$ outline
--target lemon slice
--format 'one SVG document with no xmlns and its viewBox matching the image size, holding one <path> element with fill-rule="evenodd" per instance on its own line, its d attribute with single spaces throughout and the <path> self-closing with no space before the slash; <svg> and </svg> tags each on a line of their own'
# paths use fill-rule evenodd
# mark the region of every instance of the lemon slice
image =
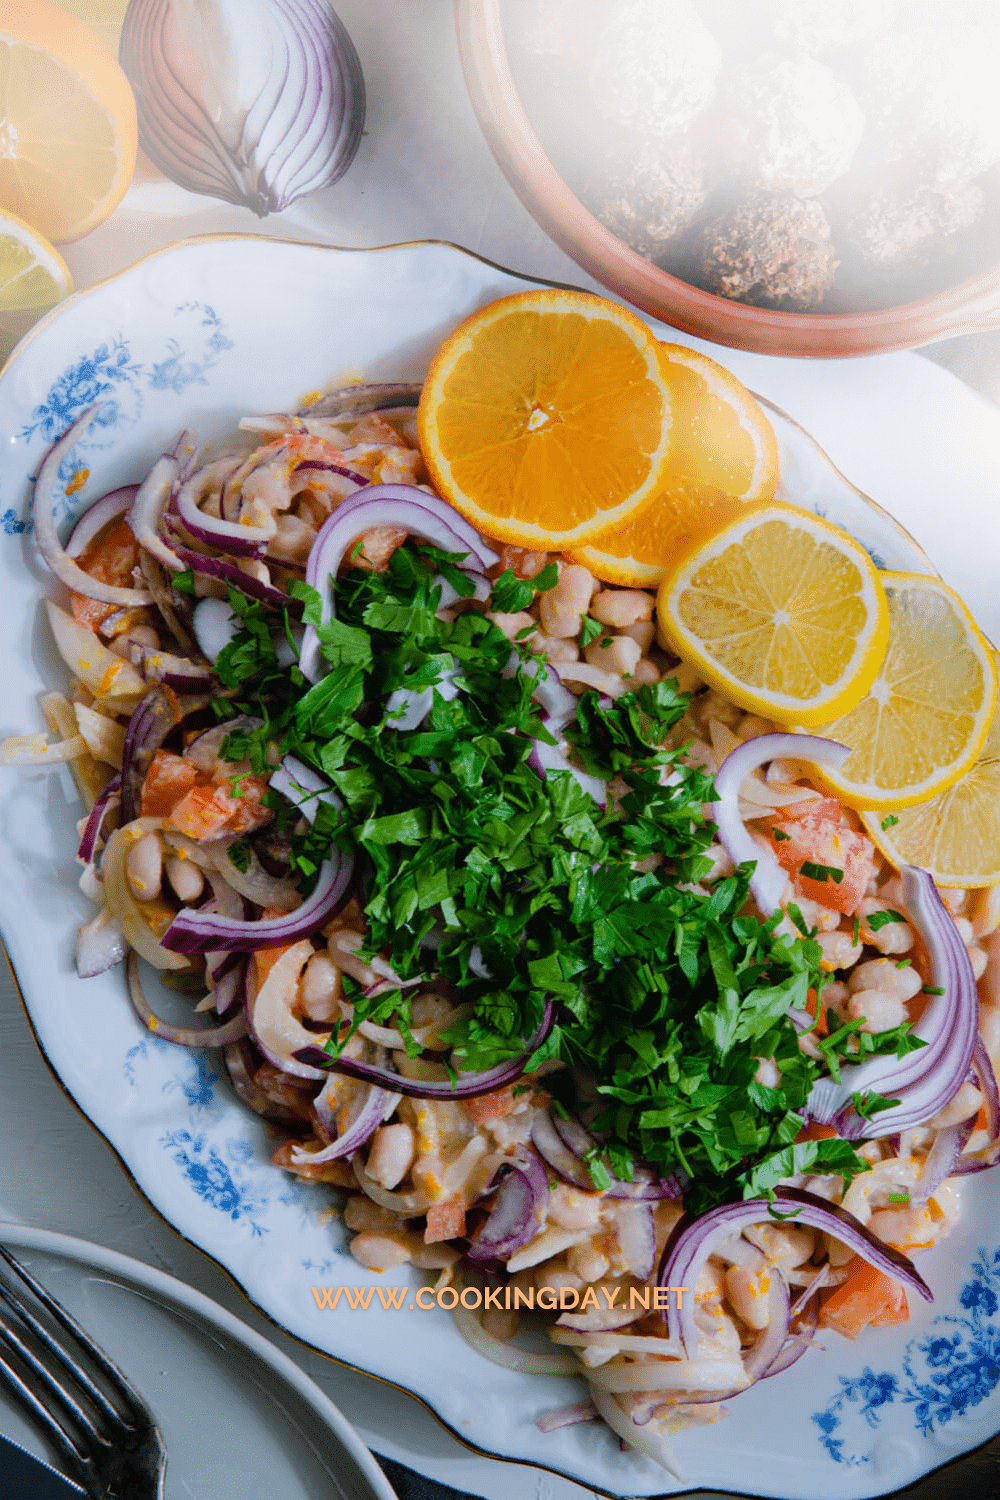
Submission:
<svg viewBox="0 0 1000 1500">
<path fill-rule="evenodd" d="M 137 123 L 134 96 L 123 70 L 84 22 L 48 0 L 4 0 L 0 10 L 0 209 L 18 214 L 56 244 L 78 239 L 105 219 L 119 203 L 132 177 L 137 152 Z"/>
<path fill-rule="evenodd" d="M 759 403 L 731 372 L 711 358 L 686 347 L 662 342 L 660 348 L 671 393 L 672 418 L 671 447 L 664 481 L 657 493 L 632 516 L 574 551 L 571 557 L 602 580 L 630 587 L 658 585 L 671 561 L 695 539 L 712 534 L 742 514 L 747 504 L 772 500 L 778 479 L 778 454 L 775 433 Z"/>
<path fill-rule="evenodd" d="M 548 288 L 520 293 L 488 305 L 463 323 L 443 344 L 431 364 L 417 413 L 421 450 L 437 491 L 488 536 L 525 547 L 553 550 L 580 545 L 609 525 L 624 521 L 660 486 L 669 453 L 671 425 L 670 389 L 657 342 L 650 330 L 629 310 L 588 293 Z"/>
<path fill-rule="evenodd" d="M 658 596 L 659 630 L 676 653 L 693 664 L 706 681 L 739 705 L 785 724 L 816 725 L 848 710 L 865 696 L 877 675 L 888 640 L 888 608 L 878 572 L 867 553 L 843 531 L 808 512 L 778 503 L 753 510 L 709 539 L 696 545 L 662 582 Z"/>
<path fill-rule="evenodd" d="M 984 744 L 971 768 L 947 790 L 919 805 L 890 815 L 862 810 L 860 817 L 874 843 L 896 868 L 908 863 L 927 869 L 938 886 L 974 888 L 1000 884 L 1000 708 L 996 709 Z M 994 667 L 1000 666 L 1000 658 L 993 652 Z"/>
<path fill-rule="evenodd" d="M 824 784 L 849 805 L 874 812 L 894 811 L 928 801 L 955 783 L 975 763 L 989 731 L 997 701 L 997 676 L 991 651 L 959 595 L 938 579 L 921 575 L 887 572 L 882 575 L 890 614 L 889 644 L 883 665 L 869 693 L 850 712 L 824 726 L 824 736 L 847 744 L 854 752 L 836 771 L 826 767 L 819 773 Z"/>
<path fill-rule="evenodd" d="M 74 288 L 68 267 L 52 246 L 23 221 L 10 214 L 0 213 L 0 360 L 4 359 L 16 343 L 40 317 Z"/>
</svg>

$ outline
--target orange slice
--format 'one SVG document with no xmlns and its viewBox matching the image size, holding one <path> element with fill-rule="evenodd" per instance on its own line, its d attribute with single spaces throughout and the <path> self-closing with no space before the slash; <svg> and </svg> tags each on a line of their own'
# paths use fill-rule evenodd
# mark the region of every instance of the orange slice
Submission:
<svg viewBox="0 0 1000 1500">
<path fill-rule="evenodd" d="M 663 487 L 633 516 L 574 551 L 574 559 L 602 580 L 626 586 L 654 586 L 661 581 L 667 564 L 694 540 L 713 533 L 737 518 L 747 504 L 771 500 L 778 482 L 778 452 L 774 431 L 762 408 L 741 382 L 720 364 L 694 349 L 666 343 L 660 345 L 670 386 L 673 418 L 670 457 Z"/>
<path fill-rule="evenodd" d="M 632 312 L 598 297 L 570 290 L 544 289 L 520 293 L 491 304 L 468 319 L 446 340 L 432 362 L 418 410 L 420 447 L 436 490 L 487 535 L 524 547 L 555 551 L 582 544 L 611 524 L 624 522 L 661 485 L 670 448 L 671 412 L 669 384 L 655 337 Z"/>
<path fill-rule="evenodd" d="M 104 220 L 115 208 L 126 191 L 134 169 L 137 146 L 136 108 L 131 88 L 122 69 L 85 23 L 47 0 L 5 0 L 0 11 L 0 207 L 29 222 L 44 237 L 57 244 L 75 240 Z"/>
<path fill-rule="evenodd" d="M 677 654 L 693 664 L 702 678 L 738 705 L 781 723 L 818 725 L 854 707 L 871 687 L 886 652 L 889 625 L 887 600 L 877 571 L 865 550 L 841 529 L 802 509 L 775 503 L 755 509 L 687 553 L 661 583 L 657 601 L 658 630 Z"/>
</svg>

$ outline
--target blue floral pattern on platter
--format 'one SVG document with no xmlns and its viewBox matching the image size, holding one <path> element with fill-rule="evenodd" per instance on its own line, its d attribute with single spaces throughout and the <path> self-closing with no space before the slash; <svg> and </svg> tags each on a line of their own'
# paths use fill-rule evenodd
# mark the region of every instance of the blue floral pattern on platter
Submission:
<svg viewBox="0 0 1000 1500">
<path fill-rule="evenodd" d="M 943 1314 L 932 1320 L 925 1337 L 911 1339 L 906 1346 L 900 1376 L 887 1371 L 876 1373 L 868 1366 L 857 1377 L 840 1377 L 840 1391 L 812 1419 L 819 1430 L 819 1441 L 836 1462 L 854 1466 L 869 1461 L 870 1454 L 845 1452 L 847 1419 L 863 1419 L 869 1429 L 878 1429 L 884 1408 L 899 1401 L 913 1406 L 914 1425 L 926 1436 L 990 1397 L 1000 1384 L 1000 1327 L 995 1322 L 1000 1304 L 1000 1247 L 991 1254 L 982 1248 L 972 1268 L 973 1277 L 963 1285 L 958 1299 L 967 1316 Z"/>
</svg>

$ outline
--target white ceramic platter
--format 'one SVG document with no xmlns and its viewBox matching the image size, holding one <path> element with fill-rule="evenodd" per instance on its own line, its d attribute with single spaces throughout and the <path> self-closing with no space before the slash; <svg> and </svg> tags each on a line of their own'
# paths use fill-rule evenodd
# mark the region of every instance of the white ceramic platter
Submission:
<svg viewBox="0 0 1000 1500">
<path fill-rule="evenodd" d="M 39 1040 L 60 1079 L 124 1161 L 141 1190 L 178 1230 L 223 1265 L 259 1306 L 291 1333 L 340 1360 L 400 1385 L 422 1398 L 459 1437 L 490 1454 L 548 1467 L 613 1496 L 653 1495 L 693 1488 L 719 1489 L 799 1500 L 855 1500 L 892 1491 L 1000 1430 L 1000 1184 L 986 1174 L 967 1183 L 963 1223 L 945 1246 L 920 1260 L 937 1300 L 914 1309 L 913 1322 L 849 1343 L 832 1334 L 783 1378 L 764 1382 L 732 1403 L 728 1420 L 676 1439 L 686 1481 L 676 1482 L 593 1423 L 542 1436 L 533 1419 L 583 1394 L 573 1380 L 523 1376 L 488 1365 L 462 1342 L 446 1313 L 400 1309 L 318 1311 L 312 1287 L 402 1283 L 404 1272 L 375 1278 L 351 1261 L 322 1194 L 269 1165 L 272 1142 L 221 1080 L 216 1062 L 154 1040 L 133 1017 L 120 970 L 80 983 L 71 963 L 75 930 L 92 910 L 76 888 L 75 824 L 80 812 L 67 773 L 7 770 L 0 807 L 0 925 Z M 64 304 L 25 342 L 0 380 L 0 472 L 3 700 L 0 733 L 22 733 L 42 728 L 36 700 L 41 687 L 64 686 L 65 675 L 40 619 L 40 599 L 51 584 L 27 528 L 30 482 L 48 445 L 95 398 L 108 404 L 64 473 L 66 519 L 106 490 L 139 479 L 184 426 L 207 438 L 251 412 L 294 409 L 307 395 L 356 379 L 419 379 L 439 341 L 462 317 L 491 300 L 532 284 L 452 247 L 429 242 L 372 251 L 346 251 L 254 238 L 220 237 L 173 246 Z M 782 446 L 784 494 L 845 526 L 888 568 L 927 571 L 930 565 L 905 531 L 847 484 L 800 428 L 773 411 Z"/>
<path fill-rule="evenodd" d="M 164 1273 L 121 1254 L 66 1236 L 15 1224 L 0 1224 L 0 1240 L 82 1324 L 132 1381 L 154 1413 L 164 1437 L 168 1458 L 165 1500 L 244 1500 L 253 1491 L 281 1496 L 281 1500 L 395 1500 L 395 1494 L 378 1465 L 339 1410 L 286 1355 L 211 1300 Z M 38 1457 L 49 1460 L 41 1440 L 0 1387 L 0 1430 Z"/>
</svg>

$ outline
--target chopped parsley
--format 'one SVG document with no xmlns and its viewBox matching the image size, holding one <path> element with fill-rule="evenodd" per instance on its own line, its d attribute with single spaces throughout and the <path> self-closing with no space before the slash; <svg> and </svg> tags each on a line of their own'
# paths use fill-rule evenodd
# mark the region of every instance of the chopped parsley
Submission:
<svg viewBox="0 0 1000 1500">
<path fill-rule="evenodd" d="M 898 824 L 899 820 L 895 815 L 890 814 L 881 820 L 881 829 L 886 832 Z"/>
<path fill-rule="evenodd" d="M 799 875 L 821 882 L 832 881 L 837 884 L 842 883 L 844 872 L 840 868 L 819 864 L 807 860 L 802 863 L 799 871 Z"/>
<path fill-rule="evenodd" d="M 235 692 L 230 711 L 262 719 L 262 728 L 234 731 L 227 743 L 261 767 L 274 744 L 326 775 L 345 803 L 342 815 L 321 803 L 309 831 L 292 837 L 292 859 L 305 890 L 333 845 L 356 857 L 369 955 L 382 954 L 405 981 L 435 969 L 469 1010 L 445 1037 L 462 1072 L 483 1070 L 520 1054 L 551 1000 L 557 1021 L 528 1068 L 557 1060 L 568 1066 L 544 1076 L 557 1106 L 578 1113 L 577 1078 L 590 1077 L 598 1109 L 589 1124 L 602 1143 L 587 1164 L 596 1186 L 611 1172 L 628 1180 L 635 1159 L 690 1178 L 685 1203 L 696 1213 L 732 1197 L 768 1194 L 782 1177 L 801 1171 L 836 1172 L 848 1180 L 869 1166 L 844 1140 L 799 1141 L 806 1101 L 816 1080 L 865 1055 L 907 1052 L 920 1045 L 905 1026 L 871 1037 L 854 1021 L 819 1042 L 821 1062 L 802 1053 L 788 1015 L 823 990 L 822 950 L 796 908 L 788 908 L 803 936 L 778 933 L 781 911 L 763 923 L 746 914 L 752 863 L 703 889 L 714 828 L 702 811 L 714 797 L 711 777 L 685 762 L 688 699 L 672 680 L 638 688 L 613 701 L 586 692 L 565 733 L 582 768 L 616 784 L 607 809 L 600 808 L 567 770 L 538 775 L 530 763 L 534 741 L 553 742 L 532 692 L 546 664 L 523 643 L 513 645 L 477 606 L 440 619 L 440 582 L 461 560 L 409 543 L 392 554 L 385 572 L 351 570 L 335 581 L 336 620 L 321 625 L 319 595 L 300 582 L 292 587 L 332 669 L 315 684 L 276 666 L 274 612 L 232 595 L 242 629 L 220 656 L 219 675 Z M 366 1019 L 396 1026 L 410 1051 L 408 990 L 368 997 L 352 990 L 353 1028 Z M 399 735 L 383 705 L 396 689 L 423 691 L 447 683 L 454 696 L 437 691 L 421 728 Z M 547 569 L 526 584 L 506 572 L 494 585 L 489 610 L 514 613 L 556 580 Z M 275 793 L 267 794 L 281 826 L 295 827 L 297 811 Z M 775 1088 L 755 1080 L 761 1059 L 771 1059 L 780 1079 Z M 841 879 L 843 871 L 803 866 L 815 878 Z"/>
<path fill-rule="evenodd" d="M 170 580 L 171 586 L 179 592 L 194 595 L 195 591 L 195 575 L 191 568 L 171 575 Z"/>
<path fill-rule="evenodd" d="M 772 838 L 777 842 L 791 841 L 791 835 L 788 833 L 776 827 L 772 831 Z"/>
<path fill-rule="evenodd" d="M 866 917 L 866 924 L 872 932 L 876 932 L 885 926 L 894 923 L 907 923 L 907 917 L 896 910 L 874 911 Z"/>
<path fill-rule="evenodd" d="M 498 613 L 517 613 L 528 609 L 534 601 L 536 592 L 547 591 L 555 586 L 558 580 L 558 568 L 554 562 L 545 566 L 535 578 L 528 580 L 519 580 L 511 570 L 505 572 L 493 583 L 491 609 Z"/>
<path fill-rule="evenodd" d="M 250 848 L 246 840 L 239 839 L 230 845 L 227 851 L 227 858 L 239 872 L 244 873 L 248 870 L 250 862 Z"/>
<path fill-rule="evenodd" d="M 584 615 L 582 619 L 578 643 L 582 650 L 599 638 L 605 627 L 588 615 Z"/>
</svg>

